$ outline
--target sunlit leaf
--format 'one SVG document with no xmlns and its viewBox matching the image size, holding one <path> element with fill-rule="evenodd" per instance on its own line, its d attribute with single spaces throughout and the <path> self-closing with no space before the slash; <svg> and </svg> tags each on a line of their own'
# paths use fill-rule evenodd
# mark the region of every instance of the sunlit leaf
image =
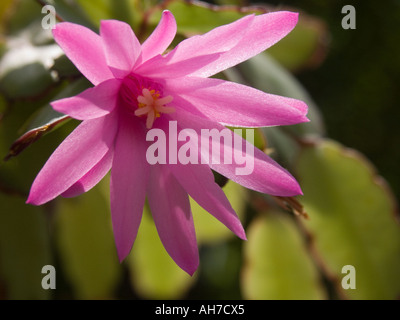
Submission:
<svg viewBox="0 0 400 320">
<path fill-rule="evenodd" d="M 131 285 L 140 296 L 144 298 L 155 299 L 178 299 L 184 295 L 194 282 L 196 278 L 196 274 L 192 277 L 178 267 L 165 250 L 160 240 L 150 213 L 147 207 L 145 207 L 137 238 L 131 252 L 127 258 L 128 267 L 130 272 Z"/>
<path fill-rule="evenodd" d="M 400 229 L 395 217 L 395 204 L 389 189 L 375 173 L 371 164 L 361 155 L 353 150 L 347 149 L 332 141 L 322 141 L 313 147 L 308 147 L 301 153 L 297 171 L 304 194 L 301 200 L 311 219 L 303 223 L 311 234 L 316 251 L 326 271 L 336 282 L 338 292 L 346 297 L 354 299 L 398 299 L 400 292 Z M 356 289 L 350 289 L 344 290 L 341 285 L 341 281 L 344 276 L 341 269 L 347 265 L 353 265 L 356 270 Z"/>
<path fill-rule="evenodd" d="M 288 217 L 282 213 L 268 212 L 262 216 L 257 218 L 248 228 L 248 240 L 244 245 L 245 263 L 241 285 L 243 294 L 246 299 L 275 299 L 282 300 L 299 299 L 303 300 L 314 299 L 325 299 L 326 295 L 321 285 L 318 271 L 306 249 L 304 240 L 294 222 Z"/>
<path fill-rule="evenodd" d="M 107 202 L 97 188 L 94 189 L 76 198 L 68 199 L 63 199 L 58 203 L 59 209 L 56 219 L 56 232 L 59 254 L 60 254 L 64 273 L 69 282 L 72 286 L 77 298 L 82 299 L 99 299 L 112 298 L 119 280 L 121 268 L 118 259 L 112 233 L 110 214 L 108 210 Z"/>
<path fill-rule="evenodd" d="M 215 6 L 211 6 L 207 3 L 198 1 L 196 2 L 192 1 L 192 2 L 180 0 L 174 0 L 170 1 L 166 1 L 163 8 L 170 10 L 174 15 L 177 21 L 178 28 L 178 32 L 187 35 L 191 35 L 200 33 L 204 33 L 214 28 L 224 24 L 227 24 L 240 18 L 247 14 L 255 12 L 261 13 L 262 11 L 256 8 L 245 8 L 233 7 L 226 9 Z M 161 14 L 161 10 L 152 15 L 150 20 L 154 25 L 159 21 Z"/>
<path fill-rule="evenodd" d="M 100 20 L 110 19 L 114 19 L 126 22 L 130 24 L 132 23 L 133 16 L 135 13 L 130 5 L 128 0 L 93 0 L 89 1 L 85 0 L 77 0 L 76 2 L 79 4 L 83 12 L 88 16 L 90 20 L 95 26 L 100 27 Z"/>
<path fill-rule="evenodd" d="M 21 98 L 34 96 L 41 93 L 53 83 L 53 81 L 50 75 L 43 65 L 36 63 L 32 63 L 11 71 L 1 77 L 0 84 L 0 90 L 6 94 L 10 98 Z"/>
<path fill-rule="evenodd" d="M 214 242 L 209 242 L 202 245 L 200 250 L 201 254 L 199 279 L 197 285 L 197 291 L 205 290 L 209 292 L 206 298 L 219 300 L 224 299 L 231 299 L 233 300 L 242 299 L 239 286 L 242 263 L 241 245 L 245 242 L 237 237 L 229 240 Z"/>
<path fill-rule="evenodd" d="M 19 98 L 34 97 L 41 94 L 55 82 L 49 70 L 54 64 L 55 59 L 61 56 L 62 52 L 59 46 L 55 44 L 48 44 L 38 45 L 34 43 L 35 39 L 40 42 L 52 36 L 50 30 L 45 30 L 36 24 L 21 31 L 14 37 L 7 38 L 5 52 L 0 61 L 0 89 L 7 97 L 15 99 Z"/>
<path fill-rule="evenodd" d="M 48 229 L 43 210 L 40 208 L 25 204 L 23 198 L 13 195 L 7 195 L 0 192 L 0 278 L 5 286 L 5 294 L 8 299 L 48 299 L 51 295 L 50 291 L 43 289 L 41 282 L 45 274 L 42 274 L 42 267 L 46 265 L 52 265 L 53 261 L 51 256 Z"/>
</svg>

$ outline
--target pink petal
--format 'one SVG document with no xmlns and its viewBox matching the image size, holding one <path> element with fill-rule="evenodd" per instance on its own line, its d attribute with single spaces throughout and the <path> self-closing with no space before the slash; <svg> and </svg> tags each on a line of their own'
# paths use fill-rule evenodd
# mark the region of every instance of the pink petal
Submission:
<svg viewBox="0 0 400 320">
<path fill-rule="evenodd" d="M 199 69 L 200 69 L 216 60 L 220 57 L 220 53 L 214 53 L 216 54 L 211 54 L 193 57 L 188 57 L 187 59 L 178 61 L 173 61 L 173 57 L 171 54 L 167 57 L 158 55 L 147 61 L 143 64 L 137 67 L 134 72 L 143 76 L 151 78 L 158 78 L 165 79 L 182 77 L 192 73 Z"/>
<path fill-rule="evenodd" d="M 181 59 L 190 56 L 201 55 L 205 49 L 210 54 L 214 52 L 223 52 L 219 59 L 202 68 L 195 71 L 190 75 L 204 77 L 208 77 L 244 61 L 256 55 L 265 50 L 283 38 L 297 25 L 298 13 L 279 11 L 256 16 L 251 19 L 247 17 L 241 19 L 231 24 L 214 29 L 201 37 L 191 38 L 182 42 L 176 49 L 180 53 L 176 55 L 176 59 Z M 236 33 L 238 34 L 234 42 L 229 35 Z M 223 35 L 227 36 L 218 36 L 218 31 Z M 247 23 L 249 23 L 245 26 L 241 26 Z M 249 20 L 242 21 L 246 18 Z M 173 50 L 170 54 L 174 54 Z"/>
<path fill-rule="evenodd" d="M 141 219 L 146 195 L 146 187 L 148 179 L 148 165 L 145 158 L 146 148 L 145 132 L 136 117 L 121 115 L 120 120 L 120 124 L 115 146 L 115 150 L 111 173 L 110 192 L 111 209 L 113 229 L 118 255 L 121 262 L 129 253 L 135 240 Z"/>
<path fill-rule="evenodd" d="M 173 40 L 175 36 L 177 28 L 176 22 L 173 15 L 170 11 L 166 10 L 162 13 L 162 17 L 158 25 L 151 35 L 150 35 L 142 45 L 142 55 L 141 60 L 146 61 L 155 56 L 162 53 L 166 50 Z"/>
<path fill-rule="evenodd" d="M 170 165 L 171 170 L 178 181 L 194 200 L 208 212 L 224 224 L 241 239 L 246 239 L 245 233 L 242 225 L 238 217 L 231 206 L 226 196 L 220 187 L 215 183 L 213 174 L 207 165 L 197 164 L 191 164 L 183 165 L 179 164 L 177 165 Z"/>
<path fill-rule="evenodd" d="M 62 23 L 58 23 L 53 31 L 54 38 L 63 50 L 67 56 L 82 73 L 85 77 L 95 85 L 106 80 L 114 77 L 107 64 L 103 49 L 102 41 L 99 35 L 87 28 L 73 23 L 64 22 Z"/>
<path fill-rule="evenodd" d="M 60 195 L 67 198 L 75 197 L 83 193 L 88 191 L 98 184 L 109 171 L 111 168 L 113 156 L 113 151 L 110 149 L 100 161 L 89 171 L 79 180 L 67 190 Z"/>
<path fill-rule="evenodd" d="M 182 98 L 188 101 L 203 114 L 209 118 L 224 125 L 239 127 L 262 127 L 280 125 L 289 125 L 309 121 L 306 116 L 307 110 L 307 105 L 303 102 L 298 100 L 265 93 L 250 87 L 239 84 L 218 79 L 190 77 L 182 79 L 174 79 L 167 82 L 168 90 L 177 94 Z"/>
<path fill-rule="evenodd" d="M 86 120 L 101 117 L 111 112 L 115 108 L 117 100 L 118 93 L 121 83 L 119 80 L 114 79 L 110 79 L 86 90 L 76 96 L 63 99 L 51 102 L 52 107 L 56 110 L 78 120 Z"/>
<path fill-rule="evenodd" d="M 101 20 L 100 32 L 104 47 L 107 62 L 115 76 L 118 78 L 123 78 L 131 72 L 132 68 L 140 54 L 141 50 L 140 43 L 129 25 L 123 22 L 115 20 Z"/>
<path fill-rule="evenodd" d="M 187 193 L 177 181 L 169 170 L 167 166 L 153 165 L 151 168 L 150 178 L 148 188 L 148 198 L 149 204 L 156 227 L 161 240 L 166 250 L 179 267 L 191 275 L 196 271 L 199 261 L 198 251 L 192 215 L 191 214 L 190 205 Z"/>
<path fill-rule="evenodd" d="M 223 157 L 219 163 L 209 163 L 210 168 L 218 172 L 226 177 L 247 188 L 260 192 L 277 196 L 293 196 L 302 194 L 300 187 L 296 180 L 288 171 L 283 168 L 259 149 L 254 147 L 241 137 L 229 130 L 232 140 L 232 145 L 235 137 L 239 138 L 241 151 L 246 154 L 246 158 L 248 162 L 253 164 L 253 171 L 246 175 L 237 175 L 236 169 L 244 167 L 232 159 L 232 164 L 224 164 Z M 201 147 L 207 139 L 202 138 L 201 134 L 201 130 L 210 130 L 215 129 L 219 132 L 225 128 L 221 125 L 183 110 L 179 110 L 179 112 L 169 115 L 172 119 L 176 120 L 181 128 L 191 128 L 195 130 L 199 138 L 199 150 L 204 153 Z M 222 143 L 217 144 L 221 154 L 224 155 L 224 140 L 221 139 Z M 207 152 L 213 156 L 211 149 L 213 143 L 209 142 L 209 149 Z M 235 151 L 231 146 L 225 150 L 230 150 L 233 155 Z M 248 149 L 250 151 L 246 153 L 246 145 Z M 252 156 L 250 150 L 254 151 Z"/>
<path fill-rule="evenodd" d="M 115 136 L 117 128 L 117 124 L 114 116 L 111 114 L 105 117 L 84 121 L 63 141 L 50 157 L 35 179 L 31 188 L 27 203 L 38 205 L 48 202 L 67 190 L 87 173 L 102 159 L 112 146 Z"/>
<path fill-rule="evenodd" d="M 223 53 L 229 51 L 239 43 L 246 33 L 246 30 L 251 24 L 254 19 L 254 15 L 249 15 L 238 20 L 230 24 L 216 28 L 205 34 L 191 37 L 181 42 L 171 52 L 166 55 L 166 58 L 170 59 L 172 64 L 182 60 L 186 60 L 189 58 L 212 54 L 215 53 Z M 215 61 L 221 61 L 219 59 Z"/>
</svg>

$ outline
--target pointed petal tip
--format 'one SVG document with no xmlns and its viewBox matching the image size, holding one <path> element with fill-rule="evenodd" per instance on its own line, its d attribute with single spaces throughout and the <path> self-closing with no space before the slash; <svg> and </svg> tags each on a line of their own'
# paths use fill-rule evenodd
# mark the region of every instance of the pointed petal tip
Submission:
<svg viewBox="0 0 400 320">
<path fill-rule="evenodd" d="M 196 270 L 192 271 L 194 272 L 187 272 L 189 275 L 190 276 L 192 277 L 194 274 Z"/>
<path fill-rule="evenodd" d="M 293 28 L 297 25 L 299 18 L 299 13 L 295 12 L 290 12 L 291 16 L 290 17 L 292 25 L 293 23 Z"/>
<path fill-rule="evenodd" d="M 98 34 L 86 27 L 81 25 L 69 22 L 61 22 L 56 24 L 56 27 L 51 31 L 56 42 L 61 48 L 69 59 L 85 77 L 95 85 L 105 80 L 112 78 L 113 76 L 107 65 L 100 36 Z"/>
<path fill-rule="evenodd" d="M 130 252 L 130 250 L 126 250 L 126 248 L 120 248 L 122 247 L 117 245 L 117 254 L 119 262 L 122 263 L 126 258 L 128 256 Z"/>
<path fill-rule="evenodd" d="M 35 199 L 31 199 L 33 198 L 29 195 L 25 203 L 26 204 L 33 205 L 37 205 L 35 201 L 33 200 Z"/>
<path fill-rule="evenodd" d="M 162 13 L 162 16 L 160 21 L 164 19 L 167 19 L 169 26 L 174 28 L 175 30 L 174 34 L 176 31 L 177 25 L 175 17 L 172 12 L 168 10 L 164 10 Z"/>
<path fill-rule="evenodd" d="M 288 189 L 288 195 L 284 195 L 286 196 L 293 197 L 301 195 L 303 195 L 303 193 L 300 186 L 296 180 L 295 179 L 295 183 L 289 191 Z"/>
<path fill-rule="evenodd" d="M 125 22 L 117 20 L 102 20 L 100 24 L 100 34 L 107 63 L 110 70 L 116 78 L 123 78 L 130 73 L 141 52 L 141 45 L 130 25 Z"/>
<path fill-rule="evenodd" d="M 48 202 L 49 201 L 42 201 L 38 199 L 32 198 L 34 199 L 28 198 L 25 203 L 29 205 L 38 206 L 40 206 Z"/>
<path fill-rule="evenodd" d="M 161 19 L 169 19 L 169 21 L 173 26 L 174 24 L 176 29 L 176 22 L 175 17 L 172 12 L 168 10 L 164 10 L 162 13 L 162 15 Z"/>
<path fill-rule="evenodd" d="M 131 239 L 123 238 L 123 234 L 114 230 L 113 231 L 116 250 L 117 256 L 120 263 L 121 263 L 127 258 L 131 251 L 133 246 L 134 240 L 132 242 Z"/>
<path fill-rule="evenodd" d="M 121 234 L 115 232 L 115 229 L 114 232 L 114 238 L 117 256 L 120 264 L 121 263 L 127 258 L 127 257 L 130 253 L 132 248 L 133 243 L 132 245 L 130 245 L 130 241 L 124 240 L 121 236 Z"/>
<path fill-rule="evenodd" d="M 307 103 L 302 100 L 294 100 L 298 103 L 296 103 L 296 108 L 301 111 L 305 114 L 307 114 L 307 113 L 309 109 L 308 105 L 307 104 Z"/>
<path fill-rule="evenodd" d="M 309 109 L 308 105 L 304 101 L 297 99 L 294 98 L 278 97 L 284 100 L 286 105 L 290 108 L 293 113 L 294 117 L 298 118 L 299 123 L 302 122 L 308 122 L 309 120 L 307 116 Z"/>
<path fill-rule="evenodd" d="M 293 121 L 293 125 L 303 123 L 307 123 L 311 121 L 307 116 L 306 114 L 301 114 L 296 117 L 294 123 Z"/>
<path fill-rule="evenodd" d="M 197 263 L 192 265 L 184 266 L 180 266 L 180 268 L 184 271 L 190 276 L 192 277 L 197 270 L 198 268 L 199 263 L 197 260 Z"/>
<path fill-rule="evenodd" d="M 247 239 L 244 228 L 239 219 L 240 218 L 237 218 L 237 222 L 235 227 L 232 229 L 231 230 L 234 234 L 242 240 L 247 240 Z"/>
<path fill-rule="evenodd" d="M 173 16 L 172 12 L 166 9 L 165 10 L 164 9 L 162 13 L 163 17 L 165 15 L 172 15 Z"/>
<path fill-rule="evenodd" d="M 304 107 L 299 108 L 298 107 L 296 111 L 295 109 L 292 115 L 287 117 L 289 119 L 290 119 L 291 124 L 290 125 L 294 124 L 310 122 L 310 120 L 307 116 L 308 112 L 308 107 L 305 103 L 304 106 Z"/>
<path fill-rule="evenodd" d="M 298 100 L 297 108 L 299 112 L 299 123 L 308 122 L 310 122 L 310 120 L 307 116 L 309 109 L 308 105 L 304 102 L 300 100 Z"/>
<path fill-rule="evenodd" d="M 294 29 L 298 22 L 299 18 L 299 14 L 298 12 L 286 11 L 278 11 L 274 12 L 264 14 L 267 16 L 270 15 L 277 15 L 274 17 L 278 18 L 279 23 L 280 23 L 282 28 L 286 28 L 288 34 L 293 29 Z"/>
<path fill-rule="evenodd" d="M 299 13 L 298 12 L 286 11 L 281 11 L 281 14 L 285 15 L 285 18 L 289 21 L 290 21 L 296 25 L 298 21 L 299 17 Z"/>
<path fill-rule="evenodd" d="M 35 192 L 32 192 L 32 188 L 25 203 L 31 205 L 38 206 L 42 205 L 47 202 L 51 200 L 53 200 L 52 199 L 45 201 L 38 196 L 35 195 Z"/>
<path fill-rule="evenodd" d="M 244 230 L 240 233 L 234 233 L 242 240 L 247 241 L 247 238 Z"/>
<path fill-rule="evenodd" d="M 294 197 L 299 195 L 303 195 L 301 188 L 298 182 L 291 174 L 287 172 L 284 182 L 276 185 L 276 189 L 271 192 L 263 192 L 273 196 L 284 197 Z"/>
</svg>

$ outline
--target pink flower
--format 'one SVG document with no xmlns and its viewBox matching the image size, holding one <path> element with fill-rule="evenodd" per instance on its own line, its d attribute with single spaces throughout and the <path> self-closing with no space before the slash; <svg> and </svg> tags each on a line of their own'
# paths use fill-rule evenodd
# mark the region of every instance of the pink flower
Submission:
<svg viewBox="0 0 400 320">
<path fill-rule="evenodd" d="M 302 194 L 299 185 L 289 173 L 258 149 L 253 150 L 254 171 L 248 175 L 235 175 L 236 164 L 149 164 L 146 160 L 146 151 L 150 143 L 146 139 L 146 133 L 151 127 L 167 131 L 169 121 L 177 121 L 178 129 L 191 128 L 197 133 L 206 128 L 222 130 L 224 125 L 239 127 L 258 127 L 295 124 L 306 121 L 307 106 L 302 101 L 268 94 L 246 86 L 208 77 L 250 58 L 266 49 L 288 34 L 297 23 L 298 13 L 277 12 L 256 16 L 250 15 L 202 35 L 184 40 L 169 53 L 163 54 L 174 38 L 176 31 L 176 21 L 169 11 L 164 11 L 159 25 L 144 43 L 140 43 L 127 23 L 111 20 L 101 21 L 100 36 L 83 26 L 70 23 L 57 24 L 54 34 L 55 39 L 69 58 L 94 86 L 78 95 L 52 102 L 53 108 L 83 122 L 66 138 L 50 157 L 34 181 L 27 202 L 38 206 L 59 196 L 70 197 L 84 193 L 95 186 L 111 168 L 110 196 L 113 228 L 118 255 L 121 261 L 129 254 L 136 237 L 146 196 L 162 243 L 169 254 L 179 266 L 191 275 L 198 267 L 198 251 L 188 195 L 240 237 L 245 240 L 244 229 L 222 190 L 214 181 L 211 169 L 252 190 L 279 196 L 291 196 Z"/>
</svg>

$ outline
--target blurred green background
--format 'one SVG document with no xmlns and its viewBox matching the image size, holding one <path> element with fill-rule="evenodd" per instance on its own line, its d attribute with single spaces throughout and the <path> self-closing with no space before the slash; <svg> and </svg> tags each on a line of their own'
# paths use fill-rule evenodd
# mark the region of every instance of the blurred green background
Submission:
<svg viewBox="0 0 400 320">
<path fill-rule="evenodd" d="M 400 2 L 395 0 L 379 4 L 372 0 L 354 1 L 257 1 L 262 7 L 244 8 L 256 2 L 235 0 L 208 1 L 194 4 L 190 1 L 94 0 L 55 1 L 3 0 L 0 5 L 0 157 L 7 159 L 0 163 L 0 299 L 334 299 L 398 299 L 400 295 L 400 241 L 397 200 L 400 195 L 400 150 L 400 131 L 395 122 L 400 118 L 397 106 L 399 99 L 400 55 L 399 32 Z M 146 211 L 132 252 L 122 264 L 118 263 L 110 223 L 108 177 L 91 191 L 75 199 L 57 199 L 41 207 L 24 205 L 32 181 L 52 152 L 78 123 L 52 111 L 49 101 L 76 94 L 90 86 L 54 43 L 50 32 L 41 28 L 42 4 L 53 4 L 60 19 L 82 24 L 97 31 L 101 19 L 119 19 L 129 23 L 142 42 L 158 22 L 163 8 L 171 10 L 178 22 L 178 35 L 174 44 L 187 37 L 233 21 L 250 12 L 263 13 L 267 11 L 288 10 L 300 12 L 300 22 L 289 36 L 266 52 L 218 76 L 233 81 L 245 83 L 261 90 L 305 100 L 310 108 L 310 123 L 290 127 L 268 128 L 256 131 L 256 146 L 268 152 L 295 175 L 302 187 L 305 196 L 298 197 L 310 219 L 295 214 L 296 208 L 288 199 L 277 199 L 249 191 L 229 181 L 224 190 L 245 226 L 248 241 L 241 241 L 192 201 L 192 205 L 200 253 L 200 268 L 191 278 L 174 264 L 160 244 L 150 213 Z M 43 265 L 56 266 L 56 290 L 44 290 L 41 285 Z M 341 23 L 343 18 L 342 7 L 350 4 L 356 8 L 356 30 L 343 30 Z M 347 265 L 355 266 L 355 289 L 345 289 L 341 282 L 346 275 L 341 269 Z"/>
<path fill-rule="evenodd" d="M 298 78 L 311 94 L 323 113 L 328 136 L 362 152 L 375 164 L 379 171 L 390 184 L 398 197 L 400 194 L 400 130 L 396 122 L 400 117 L 398 105 L 400 98 L 400 91 L 397 86 L 400 81 L 400 44 L 397 40 L 399 32 L 400 2 L 395 0 L 390 0 L 380 4 L 370 0 L 360 1 L 306 1 L 301 1 L 301 9 L 322 19 L 328 25 L 330 36 L 327 55 L 323 63 L 316 68 L 309 70 L 303 70 L 297 73 Z M 356 30 L 343 30 L 340 22 L 345 15 L 341 13 L 341 8 L 345 5 L 353 5 L 356 10 Z M 300 5 L 300 1 L 275 1 L 274 4 Z"/>
</svg>

